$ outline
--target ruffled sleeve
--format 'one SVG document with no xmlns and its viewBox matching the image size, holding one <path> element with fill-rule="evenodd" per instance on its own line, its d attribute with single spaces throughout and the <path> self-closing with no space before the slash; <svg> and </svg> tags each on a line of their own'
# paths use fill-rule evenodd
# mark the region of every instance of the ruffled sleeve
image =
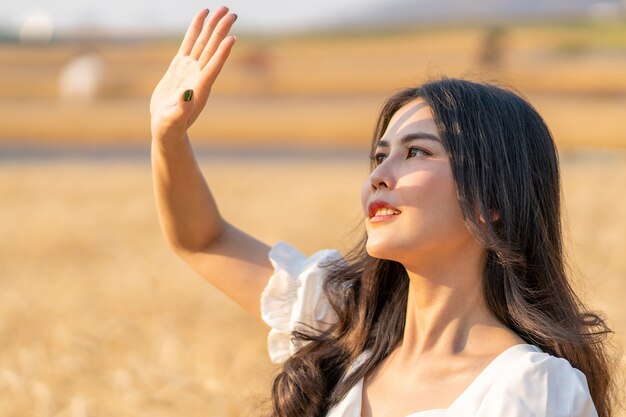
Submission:
<svg viewBox="0 0 626 417">
<path fill-rule="evenodd" d="M 515 365 L 516 369 L 510 369 L 506 377 L 498 381 L 489 392 L 476 415 L 480 417 L 597 417 L 598 415 L 592 400 L 585 376 L 581 371 L 572 367 L 567 360 L 544 353 L 533 352 L 527 354 Z"/>
<path fill-rule="evenodd" d="M 327 261 L 341 259 L 341 254 L 335 250 L 321 250 L 308 258 L 292 246 L 283 242 L 279 242 L 271 248 L 268 257 L 274 268 L 274 272 L 261 296 L 261 314 L 263 321 L 271 327 L 268 337 L 268 352 L 272 363 L 282 363 L 298 349 L 292 341 L 291 333 L 296 329 L 309 330 L 313 329 L 323 330 L 336 321 L 336 316 L 323 292 L 323 285 L 324 269 L 320 267 Z"/>
</svg>

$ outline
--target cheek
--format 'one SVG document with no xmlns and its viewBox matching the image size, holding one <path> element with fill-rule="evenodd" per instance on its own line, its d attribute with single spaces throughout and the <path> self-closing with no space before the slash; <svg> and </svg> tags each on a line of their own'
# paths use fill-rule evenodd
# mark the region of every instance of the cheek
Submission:
<svg viewBox="0 0 626 417">
<path fill-rule="evenodd" d="M 451 173 L 444 171 L 424 173 L 411 179 L 407 178 L 407 182 L 398 188 L 401 193 L 403 201 L 410 209 L 413 214 L 424 226 L 433 225 L 440 229 L 441 232 L 448 228 L 457 228 L 464 224 L 456 189 Z"/>
<path fill-rule="evenodd" d="M 456 192 L 453 186 L 440 179 L 432 179 L 419 182 L 401 189 L 404 200 L 413 203 L 413 205 L 431 208 L 436 207 L 440 209 L 448 207 L 451 202 L 456 202 Z"/>
</svg>

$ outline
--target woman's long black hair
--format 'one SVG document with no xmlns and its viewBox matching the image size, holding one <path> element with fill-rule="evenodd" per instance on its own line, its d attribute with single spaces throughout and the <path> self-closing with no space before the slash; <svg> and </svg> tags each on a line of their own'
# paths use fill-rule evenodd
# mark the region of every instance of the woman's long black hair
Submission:
<svg viewBox="0 0 626 417">
<path fill-rule="evenodd" d="M 371 147 L 382 137 L 392 116 L 404 105 L 418 98 L 423 99 L 430 108 L 449 158 L 465 223 L 474 237 L 487 247 L 487 260 L 483 280 L 483 291 L 487 306 L 499 320 L 526 341 L 555 356 L 564 358 L 585 374 L 599 417 L 610 417 L 613 405 L 614 365 L 607 349 L 607 335 L 610 331 L 601 316 L 587 309 L 571 288 L 565 266 L 562 241 L 560 179 L 557 149 L 545 122 L 529 103 L 514 93 L 494 85 L 445 78 L 398 92 L 384 104 L 377 125 Z M 403 335 L 409 284 L 406 271 L 400 263 L 370 257 L 365 251 L 365 236 L 343 262 L 329 265 L 324 285 L 325 292 L 338 318 L 337 322 L 326 332 L 296 331 L 293 337 L 304 345 L 284 365 L 274 382 L 272 392 L 272 417 L 321 417 L 349 391 L 351 387 L 372 370 L 399 344 Z M 349 365 L 366 349 L 372 352 L 361 366 L 346 376 Z"/>
</svg>

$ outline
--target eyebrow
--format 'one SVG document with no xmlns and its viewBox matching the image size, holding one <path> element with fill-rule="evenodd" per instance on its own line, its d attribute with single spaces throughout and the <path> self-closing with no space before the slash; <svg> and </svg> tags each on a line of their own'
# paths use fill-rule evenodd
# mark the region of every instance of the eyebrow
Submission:
<svg viewBox="0 0 626 417">
<path fill-rule="evenodd" d="M 405 144 L 417 140 L 422 139 L 434 141 L 441 143 L 441 139 L 436 135 L 424 132 L 418 132 L 416 133 L 411 133 L 404 136 L 400 139 L 400 143 Z M 389 147 L 389 142 L 384 140 L 377 141 L 377 147 Z"/>
</svg>

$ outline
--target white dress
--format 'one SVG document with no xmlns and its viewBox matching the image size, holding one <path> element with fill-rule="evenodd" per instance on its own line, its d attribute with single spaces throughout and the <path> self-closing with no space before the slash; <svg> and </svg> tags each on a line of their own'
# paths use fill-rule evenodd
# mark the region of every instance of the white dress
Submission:
<svg viewBox="0 0 626 417">
<path fill-rule="evenodd" d="M 549 355 L 530 344 L 520 344 L 507 349 L 493 360 L 448 408 L 420 411 L 406 417 L 597 417 L 584 374 L 571 366 L 567 360 Z M 261 311 L 263 320 L 271 327 L 268 337 L 268 350 L 270 358 L 274 363 L 282 363 L 297 350 L 291 341 L 291 332 L 302 323 L 319 328 L 333 321 L 336 317 L 322 291 L 323 272 L 319 264 L 326 259 L 341 260 L 341 254 L 334 250 L 320 251 L 308 258 L 292 246 L 279 241 L 269 252 L 269 258 L 275 269 L 261 297 Z M 328 412 L 327 417 L 361 417 L 362 379 Z M 364 353 L 351 368 L 356 366 L 368 353 Z"/>
</svg>

